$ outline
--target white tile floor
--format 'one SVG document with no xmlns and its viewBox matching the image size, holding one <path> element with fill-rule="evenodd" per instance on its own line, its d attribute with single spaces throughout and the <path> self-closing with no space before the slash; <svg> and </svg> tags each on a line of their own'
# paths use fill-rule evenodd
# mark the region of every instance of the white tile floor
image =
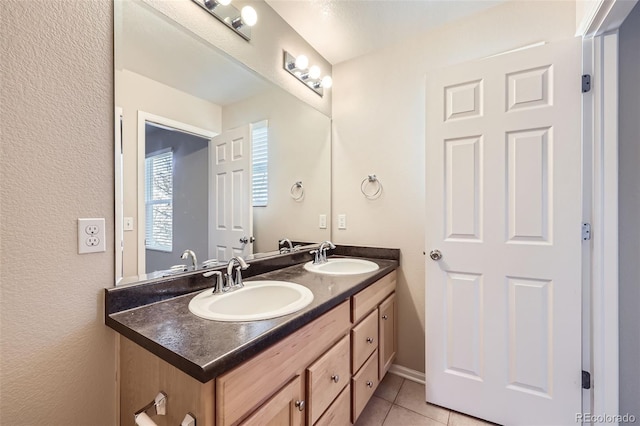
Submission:
<svg viewBox="0 0 640 426">
<path fill-rule="evenodd" d="M 487 426 L 493 424 L 440 407 L 425 402 L 425 390 L 424 386 L 393 374 L 388 373 L 378 387 L 356 423 L 356 426 L 441 426 Z"/>
</svg>

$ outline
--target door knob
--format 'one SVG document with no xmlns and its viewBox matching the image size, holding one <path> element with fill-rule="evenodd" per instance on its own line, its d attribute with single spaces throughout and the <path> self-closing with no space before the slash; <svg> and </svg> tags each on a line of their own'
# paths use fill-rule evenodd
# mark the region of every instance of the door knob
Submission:
<svg viewBox="0 0 640 426">
<path fill-rule="evenodd" d="M 441 259 L 443 257 L 441 252 L 439 250 L 435 249 L 436 250 L 432 250 L 429 255 L 432 260 L 437 261 Z"/>
<path fill-rule="evenodd" d="M 255 241 L 255 237 L 251 236 L 252 237 L 248 237 L 244 236 L 239 239 L 239 242 L 243 244 L 252 243 Z"/>
</svg>

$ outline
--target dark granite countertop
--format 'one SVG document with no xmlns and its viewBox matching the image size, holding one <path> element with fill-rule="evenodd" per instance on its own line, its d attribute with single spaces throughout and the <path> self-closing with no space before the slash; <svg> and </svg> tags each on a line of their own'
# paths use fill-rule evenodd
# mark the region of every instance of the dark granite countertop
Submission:
<svg viewBox="0 0 640 426">
<path fill-rule="evenodd" d="M 231 369 L 322 315 L 398 267 L 398 259 L 370 259 L 380 266 L 379 270 L 370 273 L 346 276 L 323 275 L 306 271 L 301 263 L 247 278 L 245 282 L 256 279 L 289 281 L 306 286 L 314 293 L 314 300 L 309 306 L 295 313 L 273 319 L 247 322 L 220 322 L 200 318 L 191 313 L 188 308 L 189 301 L 202 290 L 196 291 L 157 302 L 118 312 L 107 312 L 105 316 L 106 325 L 198 380 L 204 383 Z"/>
</svg>

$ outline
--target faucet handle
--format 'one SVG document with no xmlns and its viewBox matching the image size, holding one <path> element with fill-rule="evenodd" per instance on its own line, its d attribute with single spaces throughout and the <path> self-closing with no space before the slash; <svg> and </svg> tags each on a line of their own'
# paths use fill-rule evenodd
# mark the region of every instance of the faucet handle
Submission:
<svg viewBox="0 0 640 426">
<path fill-rule="evenodd" d="M 320 251 L 316 249 L 317 250 L 311 250 L 309 253 L 309 254 L 314 255 L 314 259 L 313 264 L 317 264 L 320 263 Z"/>
<path fill-rule="evenodd" d="M 241 270 L 247 268 L 241 268 L 243 267 L 239 266 L 235 268 L 236 273 L 236 277 L 234 283 L 233 281 L 233 286 L 236 288 L 240 288 L 244 287 L 243 281 L 241 273 Z"/>
<path fill-rule="evenodd" d="M 214 284 L 212 293 L 214 294 L 218 294 L 222 292 L 223 290 L 224 283 L 223 282 L 222 273 L 219 271 L 210 271 L 203 273 L 203 277 L 208 277 L 215 276 L 215 284 Z"/>
</svg>

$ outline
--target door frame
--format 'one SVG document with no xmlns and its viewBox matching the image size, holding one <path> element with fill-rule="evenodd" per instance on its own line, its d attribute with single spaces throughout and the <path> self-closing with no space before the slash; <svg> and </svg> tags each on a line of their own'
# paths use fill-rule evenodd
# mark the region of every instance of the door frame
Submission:
<svg viewBox="0 0 640 426">
<path fill-rule="evenodd" d="M 152 124 L 177 130 L 209 140 L 209 156 L 213 156 L 212 138 L 218 135 L 218 133 L 154 114 L 138 110 L 137 115 L 137 232 L 137 270 L 139 275 L 146 274 L 145 265 L 146 261 L 145 236 L 145 226 L 146 224 L 144 192 L 145 194 L 145 157 L 146 135 L 145 127 L 147 122 Z M 213 189 L 209 178 L 209 195 Z"/>
<path fill-rule="evenodd" d="M 591 240 L 583 244 L 583 306 L 587 307 L 583 321 L 583 367 L 591 372 L 595 385 L 583 395 L 583 413 L 616 415 L 619 411 L 619 322 L 618 291 L 619 282 L 618 265 L 618 42 L 618 30 L 638 0 L 596 0 L 578 25 L 577 35 L 583 38 L 583 74 L 591 74 L 591 91 L 583 95 L 583 193 L 584 197 L 583 212 L 584 221 L 591 224 Z M 594 420 L 593 424 L 605 424 Z"/>
</svg>

